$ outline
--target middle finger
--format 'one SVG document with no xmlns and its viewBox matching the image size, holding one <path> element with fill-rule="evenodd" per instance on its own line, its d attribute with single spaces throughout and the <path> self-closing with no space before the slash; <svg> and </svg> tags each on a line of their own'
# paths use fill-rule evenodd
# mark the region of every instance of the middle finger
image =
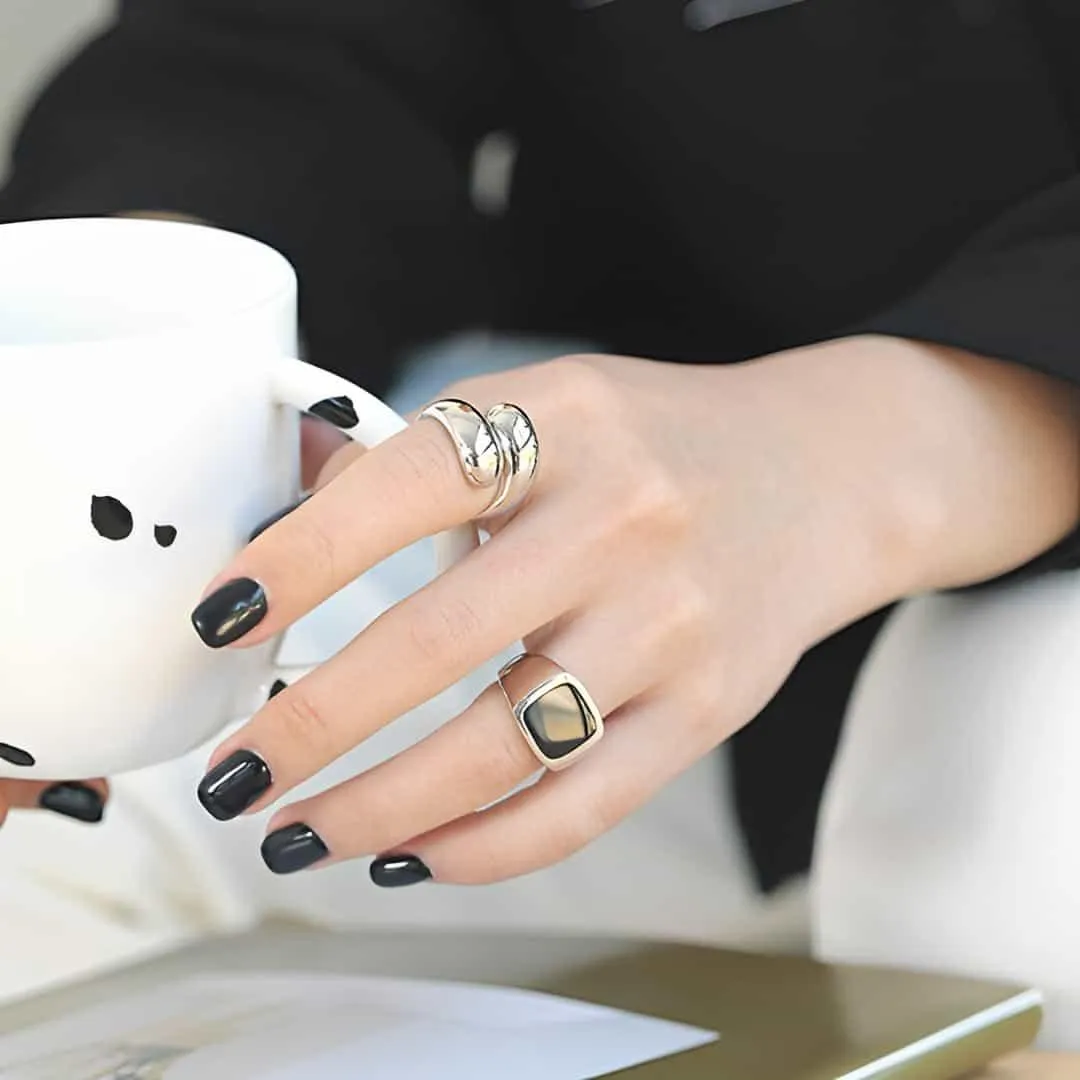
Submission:
<svg viewBox="0 0 1080 1080">
<path fill-rule="evenodd" d="M 263 805 L 304 781 L 393 720 L 419 706 L 531 632 L 574 610 L 592 591 L 592 583 L 573 547 L 565 544 L 563 499 L 552 499 L 515 519 L 493 539 L 452 569 L 379 617 L 338 655 L 271 699 L 251 720 L 217 749 L 200 788 L 200 799 L 211 814 L 223 821 Z"/>
<path fill-rule="evenodd" d="M 463 713 L 408 749 L 369 770 L 318 795 L 280 810 L 271 821 L 262 852 L 271 870 L 286 874 L 320 860 L 337 861 L 394 849 L 403 842 L 479 810 L 504 797 L 541 769 L 497 682 L 488 687 Z M 653 664 L 647 635 L 632 638 L 616 657 L 610 645 L 609 620 L 590 613 L 569 624 L 544 645 L 544 654 L 583 680 L 601 715 L 607 716 L 646 690 L 650 683 Z"/>
</svg>

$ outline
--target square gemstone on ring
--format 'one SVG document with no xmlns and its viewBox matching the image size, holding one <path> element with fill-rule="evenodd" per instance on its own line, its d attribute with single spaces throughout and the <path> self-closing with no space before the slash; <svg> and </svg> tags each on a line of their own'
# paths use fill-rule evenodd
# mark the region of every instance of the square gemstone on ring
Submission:
<svg viewBox="0 0 1080 1080">
<path fill-rule="evenodd" d="M 541 754 L 550 759 L 557 760 L 570 754 L 596 733 L 597 725 L 591 709 L 572 686 L 564 684 L 552 688 L 528 705 L 521 715 L 521 722 L 528 732 Z"/>
</svg>

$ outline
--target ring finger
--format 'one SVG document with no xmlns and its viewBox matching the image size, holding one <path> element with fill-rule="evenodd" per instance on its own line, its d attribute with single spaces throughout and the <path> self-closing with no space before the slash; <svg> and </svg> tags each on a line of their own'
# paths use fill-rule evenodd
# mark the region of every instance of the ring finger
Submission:
<svg viewBox="0 0 1080 1080">
<path fill-rule="evenodd" d="M 409 749 L 370 770 L 315 797 L 282 809 L 273 819 L 262 851 L 269 868 L 285 874 L 324 861 L 338 861 L 390 850 L 410 838 L 489 806 L 518 787 L 541 768 L 497 683 L 491 685 L 462 714 Z M 656 656 L 651 643 L 639 636 L 637 643 L 614 651 L 606 618 L 583 618 L 569 625 L 543 647 L 543 654 L 583 681 L 602 716 L 615 711 L 649 688 Z"/>
</svg>

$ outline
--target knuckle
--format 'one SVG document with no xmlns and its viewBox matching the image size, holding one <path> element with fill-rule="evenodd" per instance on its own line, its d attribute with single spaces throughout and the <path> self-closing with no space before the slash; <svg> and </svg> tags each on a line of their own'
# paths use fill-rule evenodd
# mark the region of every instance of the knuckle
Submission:
<svg viewBox="0 0 1080 1080">
<path fill-rule="evenodd" d="M 532 589 L 539 578 L 552 581 L 558 574 L 568 572 L 576 553 L 571 546 L 555 547 L 546 533 L 535 533 L 525 529 L 515 530 L 512 542 L 497 549 L 493 544 L 489 552 L 488 567 L 492 580 L 500 581 L 507 595 L 519 595 L 521 591 Z"/>
<path fill-rule="evenodd" d="M 711 611 L 709 598 L 697 582 L 683 581 L 670 587 L 664 594 L 661 611 L 656 614 L 651 623 L 658 629 L 659 643 L 678 650 L 689 659 L 696 657 L 707 638 Z"/>
<path fill-rule="evenodd" d="M 419 605 L 419 610 L 411 616 L 408 626 L 408 638 L 415 652 L 423 662 L 432 662 L 442 660 L 468 650 L 471 642 L 478 636 L 481 628 L 481 619 L 469 601 L 461 597 L 432 605 Z"/>
<path fill-rule="evenodd" d="M 337 581 L 337 570 L 338 562 L 337 543 L 332 534 L 321 524 L 317 515 L 306 515 L 304 520 L 296 522 L 298 562 L 304 567 L 304 578 L 310 581 L 333 582 Z"/>
<path fill-rule="evenodd" d="M 612 407 L 616 398 L 610 377 L 592 358 L 586 355 L 568 355 L 546 362 L 544 374 L 549 378 L 548 384 L 556 389 L 559 409 L 567 411 L 574 415 L 592 418 Z"/>
<path fill-rule="evenodd" d="M 335 741 L 333 726 L 322 707 L 300 687 L 294 687 L 273 699 L 272 706 L 275 721 L 285 742 L 290 748 L 301 747 L 311 751 L 315 756 L 322 757 L 333 748 Z"/>
<path fill-rule="evenodd" d="M 437 500 L 441 504 L 456 490 L 454 481 L 461 481 L 460 464 L 455 460 L 453 448 L 447 435 L 435 424 L 429 421 L 410 428 L 406 435 L 389 443 L 385 472 L 389 492 L 412 492 L 424 500 Z"/>
<path fill-rule="evenodd" d="M 665 468 L 655 465 L 639 467 L 629 497 L 625 502 L 628 518 L 627 525 L 638 530 L 646 530 L 655 535 L 670 537 L 685 535 L 690 525 L 691 517 L 689 500 L 675 478 Z"/>
<path fill-rule="evenodd" d="M 452 752 L 455 759 L 469 763 L 469 780 L 458 787 L 464 797 L 477 803 L 469 808 L 475 810 L 506 794 L 539 766 L 533 757 L 497 683 L 488 687 L 456 721 L 443 730 L 450 733 L 457 744 Z"/>
<path fill-rule="evenodd" d="M 641 462 L 628 469 L 625 482 L 616 484 L 607 497 L 608 513 L 595 516 L 602 534 L 598 542 L 623 543 L 631 539 L 638 548 L 644 544 L 653 552 L 657 548 L 674 548 L 691 534 L 692 519 L 689 501 L 678 483 L 661 467 L 648 462 Z"/>
</svg>

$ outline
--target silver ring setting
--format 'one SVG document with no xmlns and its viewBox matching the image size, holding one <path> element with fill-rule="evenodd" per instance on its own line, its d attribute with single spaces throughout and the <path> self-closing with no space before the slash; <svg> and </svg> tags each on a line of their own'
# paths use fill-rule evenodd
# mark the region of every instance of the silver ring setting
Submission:
<svg viewBox="0 0 1080 1080">
<path fill-rule="evenodd" d="M 536 430 L 529 417 L 520 407 L 507 403 L 496 404 L 485 415 L 466 401 L 449 398 L 435 401 L 420 412 L 419 419 L 434 419 L 448 433 L 455 447 L 466 479 L 475 487 L 492 490 L 491 500 L 475 520 L 482 522 L 495 516 L 509 513 L 524 501 L 535 478 L 539 461 L 539 443 Z"/>
<path fill-rule="evenodd" d="M 485 512 L 484 517 L 511 512 L 523 502 L 531 487 L 539 465 L 539 442 L 535 427 L 526 413 L 519 406 L 501 402 L 487 412 L 486 417 L 500 442 L 504 460 L 509 466 L 504 469 L 498 493 Z"/>
<path fill-rule="evenodd" d="M 545 656 L 524 652 L 504 666 L 499 672 L 498 681 L 508 704 L 532 752 L 544 767 L 552 771 L 564 770 L 586 753 L 602 738 L 604 729 L 603 719 L 595 703 L 581 682 Z"/>
<path fill-rule="evenodd" d="M 487 488 L 498 483 L 503 464 L 504 452 L 499 438 L 486 418 L 473 405 L 458 399 L 442 399 L 431 404 L 421 411 L 418 418 L 435 420 L 449 435 L 455 446 L 466 478 L 474 487 Z"/>
</svg>

